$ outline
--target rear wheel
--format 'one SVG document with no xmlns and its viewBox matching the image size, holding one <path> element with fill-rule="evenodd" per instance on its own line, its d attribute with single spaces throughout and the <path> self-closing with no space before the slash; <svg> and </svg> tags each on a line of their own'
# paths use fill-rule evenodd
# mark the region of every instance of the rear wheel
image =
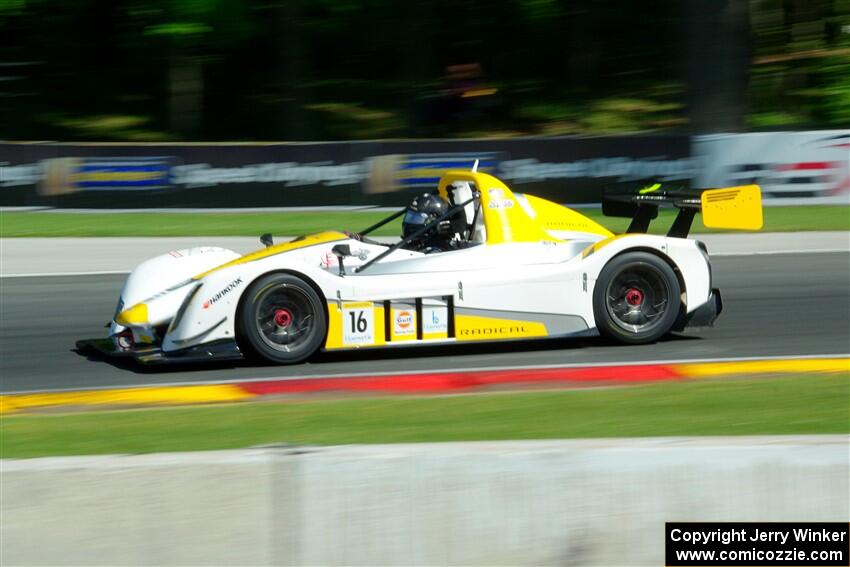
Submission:
<svg viewBox="0 0 850 567">
<path fill-rule="evenodd" d="M 677 277 L 672 268 L 662 259 L 652 254 L 643 252 L 632 252 L 615 257 L 602 269 L 594 290 L 593 307 L 597 327 L 602 335 L 630 344 L 640 344 L 652 342 L 669 332 L 678 317 L 681 291 Z"/>
<path fill-rule="evenodd" d="M 320 297 L 311 286 L 299 278 L 289 274 L 279 273 L 261 277 L 251 285 L 244 295 L 238 316 L 238 338 L 241 350 L 250 357 L 280 364 L 289 364 L 303 361 L 318 349 L 325 337 L 327 326 L 325 314 Z"/>
</svg>

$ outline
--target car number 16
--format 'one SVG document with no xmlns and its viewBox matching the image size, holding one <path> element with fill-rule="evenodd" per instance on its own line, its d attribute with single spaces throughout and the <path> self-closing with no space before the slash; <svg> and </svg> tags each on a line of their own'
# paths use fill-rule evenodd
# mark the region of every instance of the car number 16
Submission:
<svg viewBox="0 0 850 567">
<path fill-rule="evenodd" d="M 358 303 L 343 304 L 343 344 L 374 344 L 374 310 L 372 302 L 364 302 Z"/>
</svg>

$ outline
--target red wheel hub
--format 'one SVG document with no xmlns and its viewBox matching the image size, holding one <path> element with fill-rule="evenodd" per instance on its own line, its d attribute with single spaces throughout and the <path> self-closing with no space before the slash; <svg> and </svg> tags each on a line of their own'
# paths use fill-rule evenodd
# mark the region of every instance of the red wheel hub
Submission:
<svg viewBox="0 0 850 567">
<path fill-rule="evenodd" d="M 293 317 L 292 313 L 287 309 L 281 308 L 275 310 L 274 315 L 274 320 L 276 325 L 280 327 L 288 327 L 292 323 Z"/>
<path fill-rule="evenodd" d="M 116 335 L 117 346 L 123 350 L 128 350 L 132 349 L 133 345 L 133 335 L 131 330 L 127 329 Z"/>
<path fill-rule="evenodd" d="M 638 306 L 642 304 L 644 299 L 644 296 L 641 290 L 635 288 L 631 288 L 626 291 L 625 298 L 627 303 L 632 306 Z"/>
</svg>

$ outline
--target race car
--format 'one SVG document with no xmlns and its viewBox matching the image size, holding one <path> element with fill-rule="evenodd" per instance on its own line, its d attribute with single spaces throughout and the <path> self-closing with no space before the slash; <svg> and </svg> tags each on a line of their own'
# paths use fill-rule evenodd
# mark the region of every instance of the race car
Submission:
<svg viewBox="0 0 850 567">
<path fill-rule="evenodd" d="M 633 344 L 650 343 L 675 330 L 712 324 L 722 308 L 719 290 L 712 288 L 712 270 L 705 245 L 687 238 L 695 213 L 702 211 L 705 226 L 755 230 L 763 224 L 759 186 L 747 186 L 687 192 L 651 185 L 633 193 L 607 195 L 602 207 L 605 214 L 633 217 L 628 231 L 617 235 L 574 210 L 534 196 L 512 192 L 503 181 L 475 169 L 447 171 L 440 179 L 435 193 L 418 197 L 412 204 L 362 232 L 325 231 L 275 245 L 268 234 L 260 238 L 266 247 L 245 255 L 213 246 L 173 251 L 142 263 L 130 274 L 122 290 L 109 331 L 115 354 L 131 355 L 143 363 L 250 357 L 267 363 L 286 364 L 302 362 L 318 351 L 595 335 Z M 674 206 L 680 210 L 667 235 L 645 234 L 660 205 Z M 380 242 L 368 237 L 375 229 L 403 216 L 404 235 L 396 243 Z"/>
</svg>

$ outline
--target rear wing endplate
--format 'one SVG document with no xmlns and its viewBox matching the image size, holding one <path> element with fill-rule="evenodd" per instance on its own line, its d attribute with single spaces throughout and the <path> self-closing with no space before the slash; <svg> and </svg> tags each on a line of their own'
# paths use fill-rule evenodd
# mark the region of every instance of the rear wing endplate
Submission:
<svg viewBox="0 0 850 567">
<path fill-rule="evenodd" d="M 746 230 L 760 230 L 764 224 L 761 201 L 761 191 L 758 185 L 751 185 L 702 190 L 664 189 L 658 183 L 635 192 L 625 193 L 606 193 L 603 198 L 603 213 L 607 216 L 633 218 L 626 233 L 646 233 L 652 220 L 657 217 L 658 209 L 663 205 L 672 205 L 680 210 L 667 235 L 672 237 L 683 238 L 687 237 L 697 212 L 702 212 L 704 226 L 708 228 Z"/>
</svg>

